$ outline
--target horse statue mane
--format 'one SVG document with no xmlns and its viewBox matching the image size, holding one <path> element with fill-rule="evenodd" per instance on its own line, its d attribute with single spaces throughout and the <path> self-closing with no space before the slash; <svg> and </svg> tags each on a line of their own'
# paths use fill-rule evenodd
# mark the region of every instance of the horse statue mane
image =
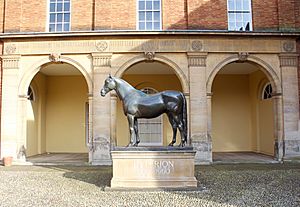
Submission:
<svg viewBox="0 0 300 207">
<path fill-rule="evenodd" d="M 103 87 L 100 92 L 103 97 L 112 90 L 116 90 L 115 91 L 122 102 L 123 106 L 124 113 L 127 117 L 129 125 L 130 137 L 130 141 L 128 146 L 137 146 L 140 142 L 138 131 L 138 119 L 141 118 L 148 118 L 146 119 L 154 118 L 164 113 L 166 113 L 173 130 L 173 137 L 171 142 L 168 146 L 173 146 L 176 141 L 176 137 L 177 129 L 179 129 L 181 137 L 181 142 L 179 146 L 184 147 L 187 142 L 187 105 L 185 97 L 183 93 L 178 91 L 173 91 L 169 90 L 160 92 L 155 94 L 147 94 L 141 91 L 136 89 L 128 83 L 122 79 L 114 77 L 109 75 L 104 82 Z"/>
</svg>

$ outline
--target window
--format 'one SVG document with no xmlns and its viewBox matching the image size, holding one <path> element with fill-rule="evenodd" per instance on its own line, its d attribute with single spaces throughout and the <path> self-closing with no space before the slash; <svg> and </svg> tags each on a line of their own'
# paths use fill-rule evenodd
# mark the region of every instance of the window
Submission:
<svg viewBox="0 0 300 207">
<path fill-rule="evenodd" d="M 49 32 L 57 32 L 70 31 L 70 0 L 50 0 L 49 15 Z"/>
<path fill-rule="evenodd" d="M 272 97 L 272 87 L 270 83 L 267 83 L 264 87 L 262 93 L 262 99 L 264 100 L 273 98 Z"/>
<path fill-rule="evenodd" d="M 138 30 L 161 30 L 161 0 L 138 0 L 138 19 L 138 27 L 137 25 Z"/>
<path fill-rule="evenodd" d="M 149 146 L 151 145 L 154 146 L 162 145 L 162 115 L 160 116 L 155 118 L 149 119 L 139 119 L 138 122 L 138 126 L 141 143 L 139 144 Z M 147 94 L 153 94 L 157 92 L 157 91 L 151 88 L 145 88 L 140 91 L 142 91 Z"/>
<path fill-rule="evenodd" d="M 28 88 L 27 95 L 27 99 L 31 101 L 34 101 L 35 100 L 34 93 L 30 85 Z"/>
<path fill-rule="evenodd" d="M 251 0 L 229 0 L 227 1 L 228 15 L 228 30 L 243 31 L 252 31 L 252 23 L 251 4 Z"/>
</svg>

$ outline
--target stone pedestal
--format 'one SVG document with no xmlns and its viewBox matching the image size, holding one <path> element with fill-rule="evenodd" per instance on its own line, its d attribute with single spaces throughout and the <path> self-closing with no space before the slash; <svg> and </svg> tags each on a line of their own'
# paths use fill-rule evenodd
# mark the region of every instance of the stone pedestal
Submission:
<svg viewBox="0 0 300 207">
<path fill-rule="evenodd" d="M 113 177 L 111 181 L 111 188 L 178 188 L 197 187 L 197 181 L 194 175 L 194 162 L 195 152 L 192 147 L 178 148 L 180 147 L 117 147 L 111 151 L 113 166 Z"/>
</svg>

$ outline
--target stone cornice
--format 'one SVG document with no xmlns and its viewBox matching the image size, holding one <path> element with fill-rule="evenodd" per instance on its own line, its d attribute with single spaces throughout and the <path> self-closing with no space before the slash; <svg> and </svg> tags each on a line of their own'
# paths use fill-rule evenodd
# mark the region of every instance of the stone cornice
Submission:
<svg viewBox="0 0 300 207">
<path fill-rule="evenodd" d="M 176 30 L 154 31 L 146 31 L 124 30 L 103 30 L 101 31 L 82 31 L 62 33 L 37 32 L 19 33 L 1 33 L 0 37 L 3 41 L 11 39 L 35 38 L 39 38 L 68 37 L 86 37 L 109 36 L 151 36 L 162 35 L 166 36 L 170 35 L 174 36 L 175 35 L 179 35 L 186 36 L 184 35 L 213 36 L 234 36 L 251 37 L 255 36 L 268 37 L 272 36 L 273 37 L 282 37 L 287 38 L 285 37 L 295 38 L 300 37 L 300 32 L 256 32 L 258 31 L 248 32 L 243 31 L 241 32 L 237 31 L 217 30 Z"/>
</svg>

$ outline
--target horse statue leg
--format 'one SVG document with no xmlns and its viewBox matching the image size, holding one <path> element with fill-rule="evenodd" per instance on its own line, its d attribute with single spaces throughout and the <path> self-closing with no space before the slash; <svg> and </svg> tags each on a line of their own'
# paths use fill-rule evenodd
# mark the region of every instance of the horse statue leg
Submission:
<svg viewBox="0 0 300 207">
<path fill-rule="evenodd" d="M 169 120 L 170 123 L 172 127 L 173 131 L 173 137 L 171 142 L 170 142 L 168 146 L 173 146 L 176 141 L 177 128 L 177 124 L 175 120 L 174 119 L 174 115 L 171 113 L 167 113 Z"/>
<path fill-rule="evenodd" d="M 130 147 L 128 146 L 133 146 L 135 142 L 135 134 L 134 123 L 134 119 L 135 119 L 133 115 L 127 114 L 128 123 L 129 125 L 130 137 L 130 141 L 128 145 L 126 146 Z"/>
<path fill-rule="evenodd" d="M 139 146 L 137 145 L 141 142 L 140 141 L 138 130 L 138 122 L 137 118 L 134 118 L 134 128 L 136 139 L 136 143 L 135 141 L 134 146 Z"/>
</svg>

